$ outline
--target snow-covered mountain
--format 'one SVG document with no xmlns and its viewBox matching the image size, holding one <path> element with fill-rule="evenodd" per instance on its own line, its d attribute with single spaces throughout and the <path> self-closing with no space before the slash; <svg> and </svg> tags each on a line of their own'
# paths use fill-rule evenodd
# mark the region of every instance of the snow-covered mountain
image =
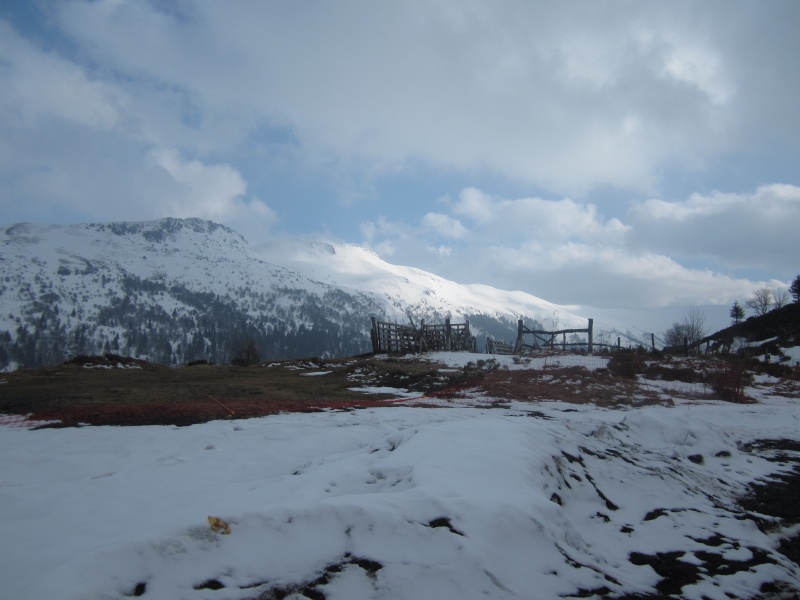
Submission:
<svg viewBox="0 0 800 600">
<path fill-rule="evenodd" d="M 465 318 L 471 315 L 484 315 L 514 321 L 523 316 L 549 323 L 554 320 L 564 327 L 586 327 L 586 318 L 574 312 L 575 307 L 560 306 L 523 292 L 501 290 L 485 285 L 457 283 L 416 268 L 390 264 L 371 251 L 357 245 L 309 240 L 288 239 L 270 242 L 256 248 L 257 253 L 265 259 L 301 273 L 314 280 L 330 284 L 352 293 L 366 294 L 383 306 L 388 316 L 405 321 L 409 312 L 422 318 L 441 318 L 448 315 L 458 318 Z"/>
<path fill-rule="evenodd" d="M 386 312 L 398 320 L 404 320 L 408 310 L 417 315 L 432 315 L 435 319 L 448 314 L 464 318 L 477 315 L 490 316 L 504 322 L 516 322 L 519 317 L 528 317 L 541 323 L 547 329 L 586 328 L 588 318 L 593 318 L 599 335 L 612 342 L 621 337 L 625 344 L 649 344 L 651 332 L 657 337 L 671 325 L 684 319 L 687 307 L 673 306 L 647 310 L 624 308 L 613 309 L 579 305 L 558 305 L 521 291 L 507 291 L 480 284 L 460 284 L 416 268 L 390 264 L 371 251 L 358 245 L 311 239 L 275 239 L 257 247 L 256 251 L 268 260 L 304 274 L 312 279 L 329 283 L 343 289 L 368 295 L 384 305 Z M 713 331 L 729 325 L 728 306 L 696 306 L 707 318 L 707 327 Z"/>
<path fill-rule="evenodd" d="M 217 362 L 228 360 L 231 341 L 244 335 L 254 337 L 264 358 L 346 355 L 369 351 L 369 317 L 407 323 L 409 316 L 431 322 L 470 320 L 473 333 L 514 340 L 517 319 L 524 318 L 548 328 L 585 328 L 591 309 L 556 305 L 526 293 L 499 290 L 488 286 L 459 284 L 414 268 L 389 264 L 368 250 L 354 245 L 315 241 L 280 239 L 253 249 L 241 235 L 224 226 L 203 220 L 169 218 L 150 222 L 53 225 L 18 224 L 0 228 L 0 369 L 57 362 L 72 355 L 106 352 L 129 354 L 173 365 L 201 359 Z M 609 319 L 595 323 L 595 332 L 613 338 L 626 328 Z M 635 329 L 628 329 L 626 337 L 636 343 L 650 340 Z"/>
</svg>

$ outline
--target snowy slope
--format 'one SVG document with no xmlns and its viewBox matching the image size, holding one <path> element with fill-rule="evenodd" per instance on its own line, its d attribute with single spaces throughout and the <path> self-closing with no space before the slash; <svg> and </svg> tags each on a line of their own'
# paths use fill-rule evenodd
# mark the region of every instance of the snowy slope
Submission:
<svg viewBox="0 0 800 600">
<path fill-rule="evenodd" d="M 522 316 L 550 322 L 554 317 L 562 327 L 586 327 L 586 318 L 571 311 L 571 307 L 557 305 L 524 292 L 500 290 L 486 285 L 457 283 L 416 268 L 389 264 L 372 251 L 356 245 L 325 241 L 282 239 L 256 247 L 259 255 L 272 262 L 300 272 L 313 279 L 326 282 L 348 290 L 372 295 L 387 306 L 387 312 L 393 309 L 397 318 L 405 320 L 407 311 L 421 315 L 451 315 L 455 318 L 462 318 L 467 315 L 482 314 L 515 320 Z"/>
<path fill-rule="evenodd" d="M 10 345 L 22 327 L 36 342 L 38 354 L 55 345 L 62 354 L 91 353 L 109 349 L 166 362 L 205 358 L 224 360 L 224 339 L 231 331 L 248 329 L 265 339 L 274 338 L 277 354 L 286 348 L 285 337 L 323 326 L 367 339 L 368 316 L 381 310 L 367 298 L 343 294 L 335 288 L 259 258 L 240 235 L 223 226 L 195 219 L 166 219 L 151 222 L 48 226 L 22 224 L 0 229 L 0 332 Z M 40 343 L 43 336 L 54 336 L 55 342 Z M 363 350 L 363 340 L 349 350 Z M 161 354 L 154 354 L 155 338 Z M 196 348 L 191 356 L 185 349 L 190 346 Z"/>
<path fill-rule="evenodd" d="M 372 251 L 356 245 L 318 239 L 280 238 L 256 247 L 257 253 L 269 261 L 300 272 L 313 279 L 330 283 L 346 289 L 372 295 L 398 320 L 405 320 L 405 307 L 410 307 L 413 314 L 438 316 L 450 314 L 457 317 L 479 314 L 515 321 L 521 316 L 535 319 L 547 328 L 585 328 L 589 317 L 594 319 L 596 332 L 611 339 L 621 336 L 626 343 L 649 345 L 651 332 L 658 337 L 674 323 L 683 321 L 687 307 L 668 307 L 650 310 L 638 310 L 622 307 L 611 309 L 577 305 L 559 305 L 525 292 L 501 290 L 487 285 L 457 283 L 416 268 L 388 263 Z M 728 306 L 707 305 L 694 307 L 706 315 L 708 331 L 715 331 L 729 325 Z"/>
<path fill-rule="evenodd" d="M 220 421 L 189 427 L 94 427 L 35 431 L 0 429 L 0 454 L 4 459 L 0 489 L 4 528 L 0 554 L 0 580 L 7 598 L 121 599 L 138 595 L 149 600 L 289 598 L 442 600 L 598 597 L 626 593 L 653 594 L 661 578 L 646 561 L 662 555 L 696 573 L 696 580 L 675 591 L 677 597 L 695 599 L 753 598 L 765 583 L 778 581 L 800 590 L 799 568 L 778 552 L 779 528 L 766 535 L 734 503 L 747 485 L 780 467 L 743 448 L 755 439 L 798 438 L 797 406 L 772 402 L 758 405 L 692 405 L 615 410 L 555 403 L 517 404 L 506 410 L 391 408 L 317 414 L 290 414 L 243 421 Z M 229 521 L 232 531 L 225 536 L 208 528 L 209 514 Z"/>
<path fill-rule="evenodd" d="M 20 224 L 0 229 L 0 243 L 3 271 L 8 276 L 17 265 L 35 269 L 40 278 L 56 275 L 68 286 L 87 290 L 93 296 L 99 291 L 92 285 L 99 282 L 103 273 L 121 272 L 152 280 L 178 280 L 202 289 L 231 290 L 245 285 L 261 292 L 278 282 L 283 285 L 317 291 L 321 286 L 296 273 L 262 260 L 254 254 L 242 236 L 223 226 L 197 219 L 165 219 L 152 222 L 48 226 Z M 95 274 L 99 277 L 82 277 Z"/>
</svg>

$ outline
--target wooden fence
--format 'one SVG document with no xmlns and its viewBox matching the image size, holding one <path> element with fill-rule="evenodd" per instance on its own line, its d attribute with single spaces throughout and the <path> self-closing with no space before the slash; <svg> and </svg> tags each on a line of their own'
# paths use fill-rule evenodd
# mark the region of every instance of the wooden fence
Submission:
<svg viewBox="0 0 800 600">
<path fill-rule="evenodd" d="M 476 338 L 470 334 L 469 320 L 462 324 L 452 324 L 448 317 L 444 324 L 426 325 L 423 320 L 419 328 L 393 323 L 379 321 L 372 316 L 372 324 L 371 337 L 374 353 L 401 353 L 435 351 L 461 351 L 476 352 Z"/>
<path fill-rule="evenodd" d="M 559 345 L 563 349 L 576 346 L 587 347 L 588 353 L 592 353 L 594 349 L 593 334 L 593 319 L 588 319 L 588 327 L 584 329 L 568 329 L 552 331 L 538 330 L 532 330 L 525 326 L 521 318 L 518 322 L 518 334 L 513 353 L 518 354 L 543 347 L 553 348 Z M 568 343 L 566 340 L 566 334 L 579 334 L 581 333 L 587 334 L 587 342 L 572 342 Z M 533 335 L 533 344 L 525 343 L 525 334 Z M 559 334 L 562 337 L 561 342 L 556 341 Z"/>
<path fill-rule="evenodd" d="M 371 339 L 374 353 L 414 353 L 432 351 L 458 351 L 477 352 L 476 337 L 471 335 L 468 321 L 462 324 L 452 324 L 448 318 L 444 324 L 427 325 L 422 321 L 420 327 L 399 324 L 379 321 L 372 316 Z M 486 354 L 505 355 L 521 354 L 544 348 L 560 348 L 564 350 L 577 347 L 586 350 L 591 354 L 599 347 L 611 349 L 622 349 L 621 340 L 618 336 L 616 345 L 595 342 L 593 338 L 594 330 L 593 319 L 588 319 L 588 327 L 581 329 L 574 328 L 550 331 L 527 328 L 521 318 L 518 322 L 518 334 L 514 345 L 486 336 Z M 585 341 L 567 342 L 567 334 L 585 334 Z M 651 334 L 651 344 L 655 350 L 655 337 Z M 531 341 L 526 341 L 526 336 L 533 336 Z"/>
<path fill-rule="evenodd" d="M 618 350 L 622 348 L 621 337 L 617 337 L 617 344 L 598 343 L 594 341 L 593 336 L 594 332 L 593 319 L 590 318 L 586 329 L 567 329 L 550 331 L 530 329 L 524 325 L 522 320 L 518 320 L 518 333 L 516 342 L 513 347 L 509 343 L 499 342 L 487 337 L 487 353 L 494 354 L 518 354 L 542 348 L 554 348 L 559 347 L 563 350 L 576 347 L 585 348 L 591 355 L 598 347 L 602 348 Z M 586 334 L 586 341 L 567 342 L 566 334 Z M 651 333 L 651 348 L 655 352 L 655 335 Z M 532 343 L 526 343 L 525 335 L 533 336 Z M 561 336 L 560 342 L 557 336 Z"/>
</svg>

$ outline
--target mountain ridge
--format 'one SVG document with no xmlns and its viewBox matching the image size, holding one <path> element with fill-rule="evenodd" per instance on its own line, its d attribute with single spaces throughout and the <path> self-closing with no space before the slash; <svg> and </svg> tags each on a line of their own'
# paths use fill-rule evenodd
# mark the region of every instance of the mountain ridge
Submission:
<svg viewBox="0 0 800 600">
<path fill-rule="evenodd" d="M 459 284 L 415 268 L 390 264 L 370 250 L 351 244 L 317 240 L 288 242 L 284 237 L 253 248 L 241 235 L 226 226 L 200 219 L 166 218 L 152 221 L 49 225 L 22 223 L 0 227 L 0 369 L 40 366 L 80 354 L 110 352 L 128 354 L 174 366 L 193 360 L 228 361 L 232 341 L 241 336 L 254 337 L 264 358 L 308 356 L 332 357 L 369 351 L 369 317 L 406 323 L 409 315 L 427 322 L 470 319 L 475 334 L 513 338 L 518 317 L 545 328 L 586 327 L 586 316 L 523 292 L 499 290 L 481 284 Z M 643 343 L 644 337 L 627 333 L 631 344 Z M 611 323 L 604 331 L 620 335 L 620 328 Z"/>
<path fill-rule="evenodd" d="M 404 298 L 404 304 L 412 306 L 419 302 L 418 310 L 423 310 L 426 303 L 432 310 L 442 313 L 450 311 L 459 315 L 492 312 L 500 316 L 514 320 L 534 312 L 541 316 L 556 313 L 562 321 L 566 321 L 572 326 L 585 325 L 585 317 L 570 312 L 576 307 L 558 305 L 524 292 L 503 290 L 482 284 L 465 284 L 452 281 L 418 268 L 389 263 L 370 250 L 358 245 L 331 241 L 319 242 L 314 241 L 306 242 L 291 239 L 257 246 L 256 251 L 276 262 L 316 280 L 334 284 L 338 287 L 358 292 L 391 295 Z"/>
</svg>

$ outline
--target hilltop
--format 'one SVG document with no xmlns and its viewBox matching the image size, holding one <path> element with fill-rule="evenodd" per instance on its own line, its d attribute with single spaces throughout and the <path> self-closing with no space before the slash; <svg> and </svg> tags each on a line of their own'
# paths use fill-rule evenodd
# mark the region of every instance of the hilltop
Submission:
<svg viewBox="0 0 800 600">
<path fill-rule="evenodd" d="M 763 315 L 750 317 L 740 323 L 732 325 L 704 338 L 699 344 L 702 349 L 707 344 L 712 351 L 729 351 L 776 362 L 784 362 L 794 366 L 800 361 L 800 309 L 800 301 L 770 311 Z"/>
</svg>

